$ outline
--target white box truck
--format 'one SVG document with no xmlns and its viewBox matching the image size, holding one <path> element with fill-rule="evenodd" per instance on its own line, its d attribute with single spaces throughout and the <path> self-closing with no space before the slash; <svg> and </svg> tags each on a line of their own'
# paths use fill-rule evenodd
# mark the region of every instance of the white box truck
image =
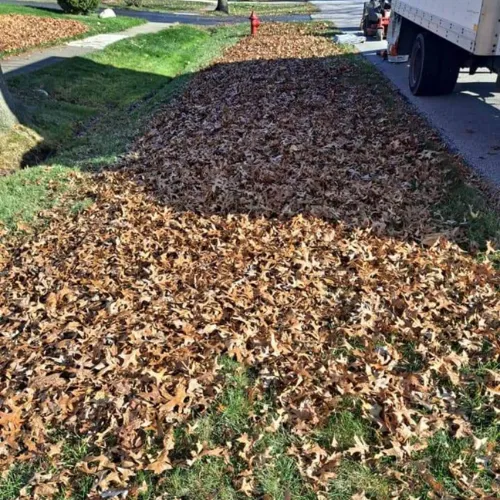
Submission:
<svg viewBox="0 0 500 500">
<path fill-rule="evenodd" d="M 460 68 L 469 68 L 470 74 L 474 74 L 478 68 L 485 67 L 496 73 L 500 73 L 500 0 L 392 0 L 392 16 L 388 32 L 389 54 L 397 52 L 401 56 L 410 56 L 409 86 L 414 95 L 440 95 L 452 93 L 457 81 Z"/>
</svg>

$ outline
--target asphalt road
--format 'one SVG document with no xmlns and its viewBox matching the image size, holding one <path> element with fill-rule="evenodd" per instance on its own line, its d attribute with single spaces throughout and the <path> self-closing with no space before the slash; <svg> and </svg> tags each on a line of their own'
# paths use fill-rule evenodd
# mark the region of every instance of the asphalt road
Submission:
<svg viewBox="0 0 500 500">
<path fill-rule="evenodd" d="M 237 16 L 205 16 L 192 13 L 171 13 L 148 11 L 143 11 L 127 9 L 112 8 L 118 16 L 130 17 L 143 19 L 150 22 L 172 24 L 176 23 L 206 26 L 211 26 L 230 23 L 235 23 L 248 22 L 247 17 Z M 62 10 L 56 2 L 50 2 L 6 0 L 0 0 L 0 3 L 14 4 L 50 10 Z M 262 20 L 268 21 L 293 22 L 310 20 L 310 15 L 297 15 L 269 16 L 260 16 Z"/>
<path fill-rule="evenodd" d="M 494 185 L 500 188 L 500 93 L 496 88 L 496 75 L 483 70 L 472 77 L 464 70 L 461 74 L 454 93 L 448 96 L 434 97 L 416 97 L 411 94 L 408 85 L 408 64 L 392 64 L 384 61 L 376 55 L 376 51 L 387 46 L 385 42 L 368 41 L 367 43 L 357 45 L 358 49 L 381 71 L 418 111 L 426 117 L 433 127 L 438 130 L 449 147 L 463 157 L 477 173 Z M 321 13 L 312 17 L 332 20 L 345 31 L 356 32 L 359 28 L 363 0 L 346 0 L 326 1 L 318 0 L 313 2 L 322 9 Z"/>
</svg>

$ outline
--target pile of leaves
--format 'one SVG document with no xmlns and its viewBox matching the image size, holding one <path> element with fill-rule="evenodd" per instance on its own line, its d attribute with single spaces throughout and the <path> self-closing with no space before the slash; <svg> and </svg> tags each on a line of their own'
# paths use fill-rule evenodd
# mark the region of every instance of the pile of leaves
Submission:
<svg viewBox="0 0 500 500">
<path fill-rule="evenodd" d="M 53 42 L 62 39 L 70 38 L 85 33 L 88 28 L 83 24 L 74 20 L 66 20 L 26 15 L 8 14 L 10 15 L 0 15 L 0 52 L 10 52 L 38 46 Z"/>
<path fill-rule="evenodd" d="M 414 489 L 413 475 L 424 482 L 432 493 L 443 495 L 446 488 L 434 477 L 427 461 L 418 459 L 438 433 L 472 442 L 483 472 L 490 476 L 498 494 L 499 445 L 474 424 L 475 410 L 495 426 L 499 402 L 500 276 L 487 259 L 480 263 L 456 245 L 433 218 L 432 209 L 446 190 L 442 151 L 428 148 L 434 138 L 397 99 L 388 107 L 386 86 L 367 81 L 365 64 L 302 25 L 267 25 L 254 37 L 241 41 L 213 66 L 196 76 L 185 94 L 166 108 L 116 171 L 98 175 L 84 194 L 95 203 L 79 215 L 59 214 L 40 235 L 29 241 L 8 241 L 0 249 L 0 459 L 4 470 L 20 461 L 48 460 L 53 467 L 33 479 L 31 496 L 51 496 L 79 474 L 91 474 L 95 493 L 130 487 L 141 469 L 160 474 L 218 456 L 224 461 L 242 495 L 262 496 L 256 474 L 271 458 L 272 450 L 261 447 L 263 436 L 284 431 L 293 437 L 285 453 L 294 459 L 302 479 L 320 499 L 332 489 L 343 460 L 358 462 L 383 472 L 390 479 L 393 496 Z M 251 371 L 253 383 L 247 397 L 253 406 L 245 433 L 227 432 L 215 443 L 195 438 L 188 452 L 178 450 L 182 428 L 196 437 L 196 420 L 212 411 L 223 412 L 221 359 L 231 357 Z M 316 437 L 334 415 L 351 403 L 370 430 L 346 446 L 339 437 L 323 442 Z M 473 474 L 462 457 L 449 466 L 463 495 L 486 496 L 478 472 Z M 65 467 L 62 436 L 69 432 L 86 437 L 94 450 L 72 467 Z M 479 387 L 480 398 L 471 411 L 461 396 L 472 386 Z"/>
</svg>

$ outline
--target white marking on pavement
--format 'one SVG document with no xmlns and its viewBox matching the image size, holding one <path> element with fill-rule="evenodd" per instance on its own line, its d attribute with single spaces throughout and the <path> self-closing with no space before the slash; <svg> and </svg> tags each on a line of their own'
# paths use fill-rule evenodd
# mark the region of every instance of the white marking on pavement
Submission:
<svg viewBox="0 0 500 500">
<path fill-rule="evenodd" d="M 83 39 L 79 40 L 75 40 L 67 43 L 68 46 L 75 47 L 89 48 L 99 50 L 104 48 L 116 42 L 130 37 L 130 35 L 124 34 L 102 34 L 93 36 Z"/>
</svg>

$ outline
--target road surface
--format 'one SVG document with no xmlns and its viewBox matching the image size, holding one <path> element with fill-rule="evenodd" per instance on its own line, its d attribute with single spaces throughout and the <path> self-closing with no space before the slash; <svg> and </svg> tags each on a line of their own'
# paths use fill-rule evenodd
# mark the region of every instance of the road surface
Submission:
<svg viewBox="0 0 500 500">
<path fill-rule="evenodd" d="M 454 93 L 450 96 L 434 97 L 414 97 L 408 89 L 408 64 L 396 65 L 384 62 L 375 52 L 387 45 L 383 42 L 370 41 L 356 46 L 399 90 L 429 121 L 441 134 L 443 138 L 452 150 L 460 154 L 481 176 L 494 185 L 500 188 L 500 93 L 496 88 L 496 75 L 483 70 L 474 76 L 468 75 L 465 69 L 461 74 Z M 312 18 L 332 20 L 345 31 L 358 31 L 363 4 L 363 0 L 345 0 L 327 1 L 317 0 L 313 2 L 323 11 L 319 14 L 312 14 Z"/>
<path fill-rule="evenodd" d="M 221 16 L 199 15 L 195 13 L 169 12 L 144 11 L 128 9 L 122 9 L 114 6 L 113 9 L 118 16 L 130 17 L 143 19 L 152 23 L 159 23 L 172 24 L 176 23 L 206 26 L 211 26 L 229 23 L 235 23 L 248 22 L 247 16 Z M 58 11 L 62 10 L 56 2 L 52 1 L 45 2 L 36 0 L 35 1 L 25 0 L 0 0 L 0 3 L 15 4 L 25 6 Z M 310 21 L 310 15 L 306 14 L 292 14 L 290 15 L 280 15 L 260 16 L 263 21 L 295 22 L 300 21 Z M 100 12 L 105 8 L 99 8 Z"/>
</svg>

